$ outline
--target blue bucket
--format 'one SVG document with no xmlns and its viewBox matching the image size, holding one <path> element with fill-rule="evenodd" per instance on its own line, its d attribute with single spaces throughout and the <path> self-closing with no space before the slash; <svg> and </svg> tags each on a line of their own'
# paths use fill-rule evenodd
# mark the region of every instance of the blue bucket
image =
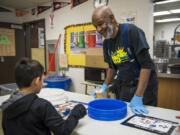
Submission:
<svg viewBox="0 0 180 135">
<path fill-rule="evenodd" d="M 91 101 L 88 105 L 88 116 L 92 118 L 97 120 L 108 121 L 118 120 L 122 119 L 127 116 L 127 104 L 124 102 L 119 100 L 109 99 L 96 99 L 98 100 Z"/>
<path fill-rule="evenodd" d="M 71 82 L 71 79 L 68 77 L 64 77 L 55 75 L 53 76 L 49 76 L 43 81 L 48 84 L 47 85 L 46 87 L 49 88 L 60 88 L 65 90 L 69 90 Z"/>
</svg>

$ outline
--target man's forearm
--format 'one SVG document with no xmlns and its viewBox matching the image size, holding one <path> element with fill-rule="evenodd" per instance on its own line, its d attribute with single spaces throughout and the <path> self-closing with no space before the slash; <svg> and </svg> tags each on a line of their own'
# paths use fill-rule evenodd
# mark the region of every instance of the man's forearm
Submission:
<svg viewBox="0 0 180 135">
<path fill-rule="evenodd" d="M 109 68 L 108 67 L 107 74 L 105 81 L 106 85 L 109 85 L 111 83 L 112 79 L 114 76 L 114 74 L 115 70 L 111 68 Z"/>
<path fill-rule="evenodd" d="M 151 69 L 147 69 L 143 68 L 142 70 L 141 68 L 139 80 L 136 92 L 135 93 L 136 96 L 143 96 L 143 95 L 148 83 L 151 71 Z"/>
</svg>

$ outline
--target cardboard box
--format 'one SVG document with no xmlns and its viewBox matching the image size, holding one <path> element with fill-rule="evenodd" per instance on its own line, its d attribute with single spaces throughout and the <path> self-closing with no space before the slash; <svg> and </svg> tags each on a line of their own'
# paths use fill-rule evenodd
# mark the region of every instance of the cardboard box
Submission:
<svg viewBox="0 0 180 135">
<path fill-rule="evenodd" d="M 103 48 L 88 48 L 86 51 L 86 55 L 100 56 L 103 56 Z"/>
<path fill-rule="evenodd" d="M 104 57 L 103 56 L 91 55 L 86 55 L 86 61 L 85 66 L 87 67 L 102 68 L 107 68 L 108 66 L 109 65 L 104 62 Z"/>
<path fill-rule="evenodd" d="M 86 51 L 86 58 L 85 67 L 89 67 L 100 68 L 106 68 L 109 66 L 104 62 L 103 49 L 104 48 L 88 48 Z"/>
</svg>

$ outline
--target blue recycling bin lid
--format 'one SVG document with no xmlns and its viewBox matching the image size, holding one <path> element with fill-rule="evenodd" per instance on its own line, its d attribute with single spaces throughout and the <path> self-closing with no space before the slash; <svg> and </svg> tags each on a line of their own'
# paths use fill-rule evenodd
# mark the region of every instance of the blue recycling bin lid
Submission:
<svg viewBox="0 0 180 135">
<path fill-rule="evenodd" d="M 66 76 L 65 77 L 57 75 L 52 75 L 48 76 L 45 80 L 45 82 L 55 82 L 64 81 L 70 78 Z"/>
<path fill-rule="evenodd" d="M 57 75 L 50 75 L 52 76 L 48 76 L 44 81 L 46 84 L 47 82 L 47 87 L 50 88 L 60 88 L 65 90 L 69 90 L 71 83 L 71 79 L 69 77 L 65 76 L 65 77 Z"/>
<path fill-rule="evenodd" d="M 97 120 L 108 121 L 118 120 L 122 119 L 127 116 L 127 104 L 124 102 L 120 100 L 110 99 L 96 99 L 98 100 L 94 100 L 90 102 L 89 101 L 88 108 L 88 116 L 92 118 Z"/>
</svg>

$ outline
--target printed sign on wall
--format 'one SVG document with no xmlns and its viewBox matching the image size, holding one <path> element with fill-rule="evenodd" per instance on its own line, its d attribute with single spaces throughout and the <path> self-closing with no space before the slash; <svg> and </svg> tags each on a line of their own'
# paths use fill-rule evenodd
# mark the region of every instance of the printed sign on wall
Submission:
<svg viewBox="0 0 180 135">
<path fill-rule="evenodd" d="M 73 66 L 85 66 L 85 53 L 87 48 L 96 48 L 102 47 L 102 39 L 101 35 L 97 34 L 96 29 L 91 23 L 86 23 L 84 24 L 70 25 L 65 27 L 65 51 L 68 57 L 68 65 Z"/>
<path fill-rule="evenodd" d="M 14 56 L 16 55 L 15 46 L 15 30 L 13 29 L 0 28 L 0 56 Z"/>
</svg>

